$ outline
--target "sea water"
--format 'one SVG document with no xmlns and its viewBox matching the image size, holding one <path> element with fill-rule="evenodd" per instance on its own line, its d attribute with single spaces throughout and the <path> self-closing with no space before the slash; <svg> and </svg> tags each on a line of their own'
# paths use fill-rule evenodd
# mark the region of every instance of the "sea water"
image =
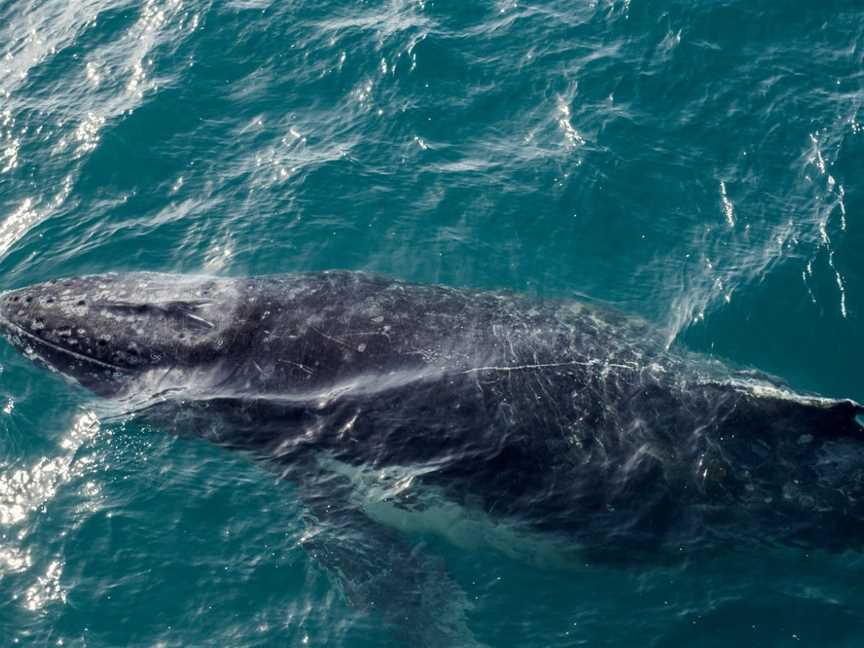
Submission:
<svg viewBox="0 0 864 648">
<path fill-rule="evenodd" d="M 67 275 L 134 269 L 237 275 L 337 268 L 370 270 L 417 282 L 510 290 L 551 299 L 595 298 L 652 321 L 671 349 L 686 348 L 780 376 L 798 389 L 864 400 L 864 132 L 864 16 L 860 2 L 833 0 L 316 0 L 0 0 L 0 289 Z M 34 367 L 3 344 L 0 354 L 0 644 L 47 646 L 391 646 L 397 638 L 376 616 L 350 606 L 336 580 L 303 550 L 303 508 L 292 485 L 244 456 L 124 419 L 105 417 L 93 397 Z M 864 640 L 864 556 L 766 548 L 652 565 L 543 565 L 484 543 L 460 543 L 422 523 L 403 529 L 405 541 L 440 559 L 465 596 L 465 617 L 474 641 L 491 646 L 860 646 Z"/>
</svg>

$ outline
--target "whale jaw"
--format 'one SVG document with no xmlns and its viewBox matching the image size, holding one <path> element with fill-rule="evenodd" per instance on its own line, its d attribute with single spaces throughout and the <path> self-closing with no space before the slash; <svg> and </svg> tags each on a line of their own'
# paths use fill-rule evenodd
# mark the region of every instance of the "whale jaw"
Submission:
<svg viewBox="0 0 864 648">
<path fill-rule="evenodd" d="M 138 273 L 97 275 L 46 282 L 0 294 L 0 332 L 25 356 L 103 396 L 115 396 L 124 392 L 135 379 L 151 372 L 204 366 L 218 357 L 224 344 L 225 332 L 239 301 L 237 281 L 207 277 L 191 277 L 144 272 Z"/>
</svg>

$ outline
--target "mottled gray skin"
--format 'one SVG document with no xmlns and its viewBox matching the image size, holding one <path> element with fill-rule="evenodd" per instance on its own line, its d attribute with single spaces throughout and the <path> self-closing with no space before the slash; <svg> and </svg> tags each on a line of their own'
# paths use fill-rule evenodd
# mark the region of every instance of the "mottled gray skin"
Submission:
<svg viewBox="0 0 864 648">
<path fill-rule="evenodd" d="M 551 532 L 601 559 L 629 560 L 742 543 L 796 545 L 837 549 L 860 546 L 864 535 L 864 462 L 855 402 L 799 396 L 763 378 L 733 373 L 708 361 L 667 352 L 645 325 L 604 308 L 569 302 L 540 302 L 505 294 L 409 284 L 359 273 L 330 272 L 235 279 L 140 273 L 83 277 L 38 285 L 5 294 L 0 302 L 4 332 L 16 347 L 99 394 L 127 401 L 224 445 L 247 449 L 278 462 L 298 481 L 322 455 L 348 465 L 370 467 L 421 467 L 414 488 L 429 485 L 457 502 L 530 529 Z"/>
</svg>

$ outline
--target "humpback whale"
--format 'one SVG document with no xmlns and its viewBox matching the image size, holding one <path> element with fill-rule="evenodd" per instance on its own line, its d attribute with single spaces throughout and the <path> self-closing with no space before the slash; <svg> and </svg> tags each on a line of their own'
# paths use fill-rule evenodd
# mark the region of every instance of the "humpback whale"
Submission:
<svg viewBox="0 0 864 648">
<path fill-rule="evenodd" d="M 465 644 L 464 621 L 445 613 L 459 591 L 436 561 L 407 545 L 397 527 L 444 504 L 484 517 L 517 537 L 544 537 L 565 550 L 598 562 L 637 562 L 743 545 L 835 550 L 860 549 L 864 540 L 864 450 L 859 403 L 796 392 L 770 376 L 734 369 L 700 355 L 669 349 L 646 322 L 591 302 L 539 300 L 507 293 L 411 284 L 360 272 L 335 271 L 242 278 L 224 278 L 141 272 L 68 278 L 10 291 L 0 296 L 0 329 L 13 346 L 37 362 L 133 412 L 174 429 L 261 457 L 295 484 L 316 530 L 306 548 L 340 580 L 345 595 L 356 604 L 374 607 L 415 643 L 434 645 Z"/>
</svg>

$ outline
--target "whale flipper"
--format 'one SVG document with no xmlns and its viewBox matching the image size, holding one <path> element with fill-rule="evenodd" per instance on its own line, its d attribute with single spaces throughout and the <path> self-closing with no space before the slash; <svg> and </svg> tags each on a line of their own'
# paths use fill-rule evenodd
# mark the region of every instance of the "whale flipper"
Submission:
<svg viewBox="0 0 864 648">
<path fill-rule="evenodd" d="M 332 575 L 351 607 L 359 611 L 377 614 L 402 638 L 406 646 L 479 648 L 484 645 L 474 639 L 465 619 L 469 604 L 464 592 L 446 571 L 443 561 L 426 554 L 419 543 L 412 546 L 403 534 L 368 517 L 355 496 L 356 485 L 344 474 L 323 467 L 319 456 L 308 448 L 307 429 L 322 425 L 321 413 L 301 403 L 282 403 L 259 399 L 218 398 L 196 402 L 160 401 L 135 410 L 130 415 L 181 434 L 201 436 L 225 448 L 244 451 L 294 486 L 302 503 L 307 530 L 301 542 L 305 551 Z"/>
<path fill-rule="evenodd" d="M 442 561 L 424 553 L 421 545 L 411 546 L 400 533 L 370 519 L 351 498 L 352 484 L 344 475 L 322 471 L 297 481 L 301 498 L 305 504 L 308 530 L 303 541 L 303 548 L 336 579 L 349 603 L 356 609 L 379 614 L 387 624 L 393 626 L 406 645 L 440 648 L 454 646 L 481 647 L 468 628 L 465 616 L 469 605 L 465 594 L 456 582 L 447 574 Z"/>
</svg>

